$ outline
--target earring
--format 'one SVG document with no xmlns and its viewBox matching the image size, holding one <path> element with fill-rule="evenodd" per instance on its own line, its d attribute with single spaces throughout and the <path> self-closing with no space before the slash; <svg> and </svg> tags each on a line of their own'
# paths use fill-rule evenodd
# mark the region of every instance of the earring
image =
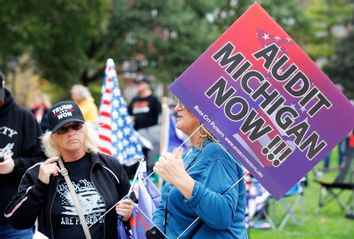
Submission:
<svg viewBox="0 0 354 239">
<path fill-rule="evenodd" d="M 207 138 L 208 137 L 208 133 L 203 126 L 202 126 L 198 132 L 201 137 L 203 138 Z"/>
</svg>

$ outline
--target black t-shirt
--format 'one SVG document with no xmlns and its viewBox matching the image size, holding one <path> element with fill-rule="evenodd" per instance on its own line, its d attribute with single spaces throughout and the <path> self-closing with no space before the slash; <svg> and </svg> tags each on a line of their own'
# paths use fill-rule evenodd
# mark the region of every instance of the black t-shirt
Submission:
<svg viewBox="0 0 354 239">
<path fill-rule="evenodd" d="M 129 104 L 128 109 L 129 114 L 135 117 L 135 119 L 134 128 L 137 130 L 142 128 L 146 128 L 157 124 L 158 122 L 158 117 L 161 111 L 161 104 L 158 99 L 158 98 L 153 95 L 151 95 L 145 98 L 135 97 L 134 97 L 131 103 Z"/>
<path fill-rule="evenodd" d="M 103 229 L 104 221 L 103 217 L 99 222 L 95 223 L 99 217 L 105 213 L 105 203 L 103 199 L 96 189 L 90 177 L 91 162 L 87 154 L 81 159 L 73 162 L 65 163 L 65 166 L 69 172 L 70 178 L 73 184 L 87 222 L 88 226 L 95 224 L 90 228 L 90 232 L 93 238 L 103 238 L 104 228 Z M 64 178 L 61 178 L 58 183 L 55 197 L 52 209 L 52 220 L 55 239 L 70 239 L 85 238 L 81 224 L 80 224 L 78 215 L 69 190 Z"/>
</svg>

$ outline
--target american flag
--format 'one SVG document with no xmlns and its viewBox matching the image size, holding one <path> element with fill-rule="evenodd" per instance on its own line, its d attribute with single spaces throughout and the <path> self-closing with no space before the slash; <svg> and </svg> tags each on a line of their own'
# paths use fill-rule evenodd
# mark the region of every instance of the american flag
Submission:
<svg viewBox="0 0 354 239">
<path fill-rule="evenodd" d="M 128 114 L 126 104 L 121 94 L 114 62 L 112 59 L 108 59 L 106 65 L 104 82 L 102 88 L 101 103 L 99 109 L 99 148 L 100 152 L 110 155 L 118 159 L 123 164 L 127 166 L 131 166 L 143 157 L 142 149 L 138 139 L 136 131 L 133 129 L 130 118 Z"/>
</svg>

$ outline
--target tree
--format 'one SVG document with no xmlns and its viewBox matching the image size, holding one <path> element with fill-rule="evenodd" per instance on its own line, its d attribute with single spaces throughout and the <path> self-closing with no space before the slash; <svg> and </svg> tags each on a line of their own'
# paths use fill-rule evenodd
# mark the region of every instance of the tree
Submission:
<svg viewBox="0 0 354 239">
<path fill-rule="evenodd" d="M 146 0 L 122 1 L 114 1 L 112 9 L 112 15 L 109 20 L 109 24 L 104 43 L 108 45 L 111 53 L 117 62 L 130 61 L 130 70 L 144 73 L 154 75 L 159 81 L 170 82 L 184 70 L 219 34 L 214 26 L 209 23 L 206 17 L 206 12 L 211 8 L 198 9 L 199 13 L 193 6 L 192 1 L 186 1 L 160 0 L 154 1 Z"/>
<path fill-rule="evenodd" d="M 38 72 L 46 79 L 64 89 L 68 89 L 73 83 L 80 82 L 86 85 L 100 79 L 104 73 L 105 60 L 109 57 L 113 57 L 119 67 L 122 63 L 131 67 L 121 69 L 152 75 L 159 81 L 168 83 L 172 81 L 178 76 L 221 34 L 252 4 L 248 1 L 226 0 L 83 0 L 74 0 L 64 3 L 60 0 L 45 1 L 35 0 L 30 0 L 23 3 L 19 1 L 4 1 L 1 11 L 0 21 L 8 24 L 15 32 L 6 36 L 7 30 L 3 31 L 5 38 L 0 40 L 1 49 L 8 49 L 8 53 L 3 53 L 7 58 L 12 55 L 31 54 Z M 264 0 L 260 3 L 295 39 L 299 39 L 306 27 L 306 19 L 294 0 L 285 1 L 277 0 Z"/>
<path fill-rule="evenodd" d="M 18 58 L 27 51 L 29 50 L 29 44 L 31 36 L 29 32 L 33 29 L 33 25 L 35 18 L 29 12 L 27 8 L 27 4 L 23 1 L 12 1 L 0 0 L 0 41 L 0 70 L 6 74 L 10 71 L 13 71 L 15 67 L 18 63 Z"/>
<path fill-rule="evenodd" d="M 88 74 L 89 70 L 97 67 L 94 58 L 89 54 L 92 47 L 92 42 L 99 37 L 103 30 L 106 18 L 108 14 L 109 0 L 73 0 L 64 2 L 60 0 L 53 0 L 51 1 L 39 1 L 36 5 L 37 7 L 34 12 L 38 20 L 38 26 L 37 31 L 33 32 L 32 55 L 37 64 L 37 68 L 43 77 L 61 87 L 68 88 L 75 82 L 79 82 L 83 74 Z M 82 83 L 86 85 L 89 83 L 83 78 Z"/>
<path fill-rule="evenodd" d="M 131 70 L 154 75 L 160 81 L 169 83 L 177 77 L 222 33 L 250 6 L 250 2 L 230 0 L 212 0 L 208 1 L 198 0 L 158 0 L 154 1 L 146 0 L 127 1 L 122 0 L 113 2 L 112 15 L 109 20 L 108 32 L 103 42 L 112 48 L 111 53 L 119 63 L 129 59 L 132 64 Z M 295 0 L 285 2 L 278 0 L 261 1 L 263 6 L 269 10 L 273 17 L 292 35 L 300 36 L 307 28 L 307 21 Z"/>
<path fill-rule="evenodd" d="M 330 77 L 334 82 L 343 86 L 344 92 L 350 99 L 354 99 L 354 50 L 353 52 L 354 46 L 354 31 L 351 30 L 346 38 L 342 39 L 336 47 L 335 56 L 333 60 L 325 69 L 328 73 Z"/>
<path fill-rule="evenodd" d="M 307 16 L 311 19 L 312 24 L 311 28 L 312 28 L 311 34 L 308 34 L 304 37 L 307 37 L 307 43 L 306 50 L 312 58 L 316 60 L 321 59 L 325 61 L 329 60 L 334 54 L 335 47 L 339 39 L 336 29 L 343 28 L 346 21 L 352 16 L 353 12 L 353 7 L 352 0 L 311 0 L 311 3 L 305 12 Z"/>
</svg>

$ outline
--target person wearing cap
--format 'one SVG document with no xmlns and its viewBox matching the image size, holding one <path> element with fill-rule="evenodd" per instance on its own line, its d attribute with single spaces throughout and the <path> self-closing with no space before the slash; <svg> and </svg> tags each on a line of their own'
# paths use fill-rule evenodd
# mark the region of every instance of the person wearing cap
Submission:
<svg viewBox="0 0 354 239">
<path fill-rule="evenodd" d="M 26 172 L 20 184 L 18 192 L 12 199 L 5 211 L 5 216 L 14 227 L 21 228 L 27 228 L 33 226 L 38 217 L 38 230 L 48 237 L 57 239 L 84 238 L 84 230 L 80 220 L 80 214 L 76 208 L 75 197 L 69 188 L 70 184 L 66 181 L 68 175 L 74 188 L 92 238 L 117 238 L 117 212 L 126 224 L 134 210 L 132 200 L 123 198 L 128 194 L 130 187 L 128 178 L 122 167 L 117 160 L 109 156 L 98 153 L 92 130 L 86 124 L 82 113 L 77 105 L 71 101 L 63 101 L 53 106 L 48 113 L 48 131 L 43 135 L 42 140 L 43 147 L 48 158 L 45 162 L 35 165 Z M 62 161 L 66 170 L 60 170 Z M 116 211 L 110 209 L 115 207 Z"/>
<path fill-rule="evenodd" d="M 40 145 L 40 137 L 42 133 L 41 129 L 31 112 L 22 107 L 16 103 L 9 90 L 5 88 L 5 83 L 2 78 L 2 74 L 0 72 L 0 195 L 0 238 L 24 238 L 22 239 L 32 238 L 33 234 L 33 229 L 22 230 L 18 230 L 12 227 L 6 220 L 3 213 L 6 206 L 14 195 L 15 195 L 22 176 L 28 168 L 34 164 L 43 160 L 44 158 Z"/>
<path fill-rule="evenodd" d="M 150 80 L 145 76 L 139 76 L 134 81 L 137 90 L 138 96 L 134 97 L 128 106 L 128 113 L 132 116 L 134 127 L 137 130 L 149 127 L 158 124 L 158 118 L 161 111 L 161 104 L 158 98 L 154 96 L 150 87 Z"/>
</svg>

